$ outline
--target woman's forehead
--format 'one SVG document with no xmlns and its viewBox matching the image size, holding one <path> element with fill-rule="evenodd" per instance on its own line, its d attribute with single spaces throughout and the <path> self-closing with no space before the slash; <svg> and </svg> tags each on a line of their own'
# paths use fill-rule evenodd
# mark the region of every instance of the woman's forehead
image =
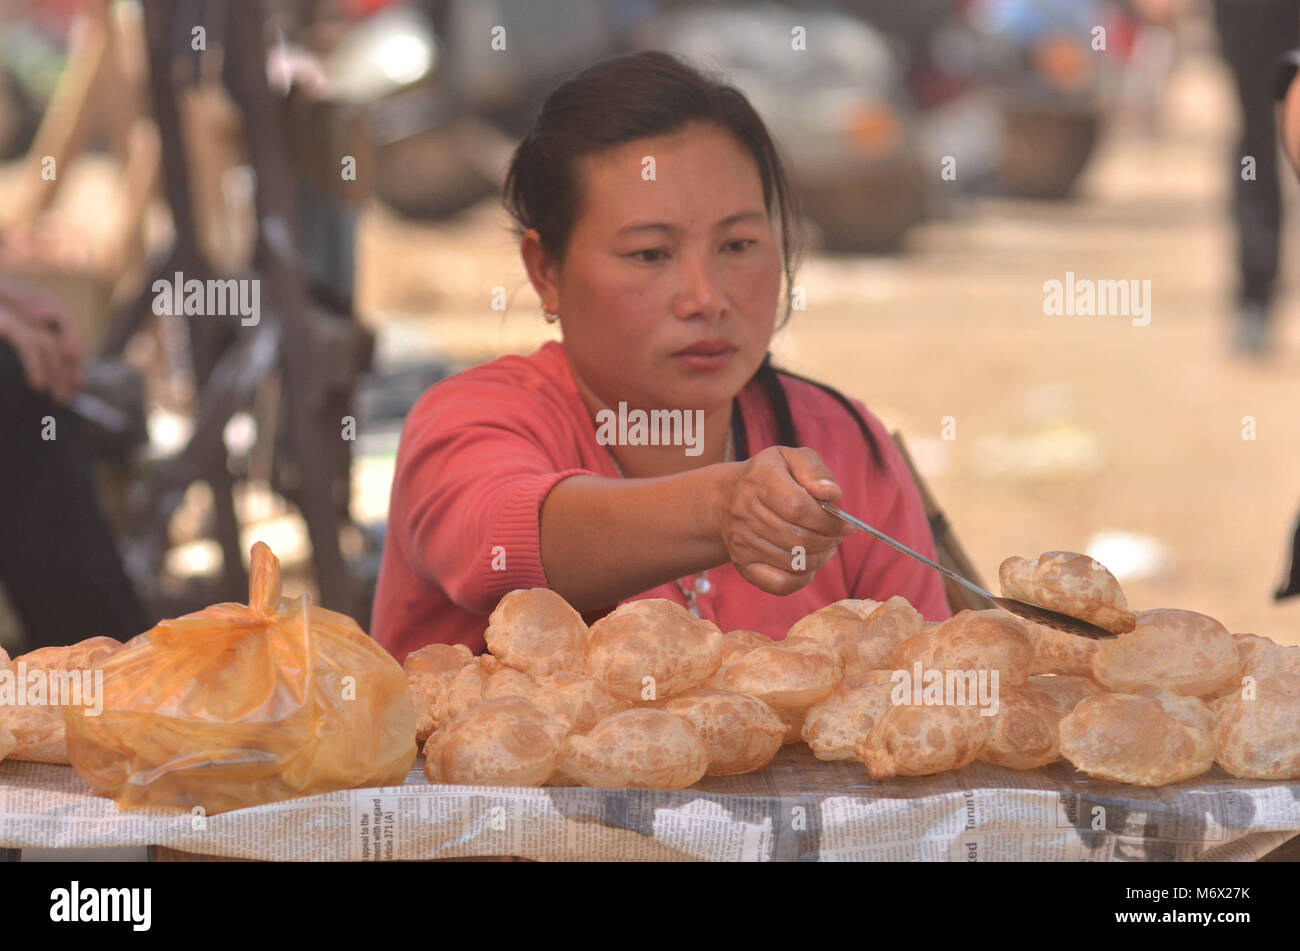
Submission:
<svg viewBox="0 0 1300 951">
<path fill-rule="evenodd" d="M 687 227 L 693 224 L 710 227 L 744 212 L 760 212 L 766 219 L 761 178 L 753 158 L 730 133 L 715 126 L 694 123 L 668 136 L 638 139 L 585 157 L 579 165 L 584 199 L 581 219 L 603 231 L 618 231 L 632 225 L 657 222 Z"/>
</svg>

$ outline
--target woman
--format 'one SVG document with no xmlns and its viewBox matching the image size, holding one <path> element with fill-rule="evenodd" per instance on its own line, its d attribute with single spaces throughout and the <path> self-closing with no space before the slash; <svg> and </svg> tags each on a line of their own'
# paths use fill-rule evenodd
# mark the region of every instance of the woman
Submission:
<svg viewBox="0 0 1300 951">
<path fill-rule="evenodd" d="M 528 357 L 506 356 L 440 383 L 419 399 L 404 425 L 392 493 L 388 535 L 376 596 L 372 633 L 399 660 L 427 642 L 462 643 L 482 653 L 487 612 L 511 589 L 546 586 L 561 594 L 590 621 L 627 599 L 672 598 L 727 630 L 753 629 L 780 638 L 798 618 L 837 599 L 904 596 L 929 620 L 949 617 L 940 575 L 825 513 L 817 500 L 836 502 L 897 539 L 933 557 L 934 546 L 918 491 L 880 420 L 832 390 L 772 368 L 768 356 L 783 274 L 793 287 L 797 226 L 785 173 L 763 123 L 743 96 L 664 53 L 648 52 L 608 59 L 568 80 L 548 97 L 531 132 L 515 152 L 505 185 L 506 203 L 521 237 L 521 255 L 548 320 L 558 320 L 564 336 Z M 634 427 L 637 410 L 677 412 L 679 445 L 654 444 Z"/>
</svg>

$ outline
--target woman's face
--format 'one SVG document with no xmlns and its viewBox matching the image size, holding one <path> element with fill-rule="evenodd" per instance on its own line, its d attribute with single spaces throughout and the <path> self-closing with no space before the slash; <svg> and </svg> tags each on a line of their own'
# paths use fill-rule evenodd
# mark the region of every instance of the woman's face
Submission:
<svg viewBox="0 0 1300 951">
<path fill-rule="evenodd" d="M 580 163 L 583 203 L 561 266 L 543 263 L 534 231 L 524 238 L 524 255 L 544 303 L 561 315 L 566 351 L 579 382 L 607 406 L 624 399 L 632 408 L 711 409 L 729 402 L 753 375 L 767 350 L 774 326 L 782 272 L 780 255 L 765 207 L 758 169 L 747 151 L 725 129 L 694 122 L 675 135 L 633 141 L 586 158 Z M 652 157 L 654 178 L 642 175 Z"/>
</svg>

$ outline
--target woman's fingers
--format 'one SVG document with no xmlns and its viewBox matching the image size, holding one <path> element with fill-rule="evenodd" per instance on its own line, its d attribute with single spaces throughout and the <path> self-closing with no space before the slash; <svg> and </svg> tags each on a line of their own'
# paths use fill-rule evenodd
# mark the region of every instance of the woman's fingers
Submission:
<svg viewBox="0 0 1300 951">
<path fill-rule="evenodd" d="M 782 473 L 778 472 L 767 504 L 785 521 L 821 535 L 840 538 L 854 530 L 844 522 L 822 509 L 818 501 L 837 502 L 842 493 L 832 474 L 814 450 L 802 448 L 775 447 L 786 470 Z"/>
<path fill-rule="evenodd" d="M 831 472 L 814 450 L 804 448 L 777 447 L 787 466 L 792 479 L 811 495 L 820 500 L 834 502 L 839 499 L 841 492 Z"/>
<path fill-rule="evenodd" d="M 746 522 L 752 530 L 775 543 L 786 551 L 790 551 L 796 546 L 800 546 L 806 551 L 821 551 L 836 548 L 842 536 L 838 533 L 824 534 L 788 521 L 759 500 L 755 500 L 752 504 L 751 518 Z"/>
<path fill-rule="evenodd" d="M 767 592 L 785 594 L 803 587 L 834 555 L 841 540 L 854 529 L 820 508 L 817 500 L 835 501 L 842 495 L 829 470 L 813 450 L 772 447 L 757 454 L 745 464 L 734 483 L 721 522 L 723 540 L 732 561 L 744 577 Z"/>
<path fill-rule="evenodd" d="M 786 571 L 766 564 L 737 565 L 738 572 L 748 581 L 765 592 L 780 596 L 788 595 L 805 587 L 812 579 L 815 572 L 811 571 L 797 572 Z"/>
<path fill-rule="evenodd" d="M 729 547 L 734 564 L 766 564 L 779 569 L 792 572 L 809 571 L 815 572 L 834 556 L 837 546 L 831 545 L 818 550 L 797 550 L 794 546 L 786 547 L 758 535 L 743 535 L 731 540 Z"/>
</svg>

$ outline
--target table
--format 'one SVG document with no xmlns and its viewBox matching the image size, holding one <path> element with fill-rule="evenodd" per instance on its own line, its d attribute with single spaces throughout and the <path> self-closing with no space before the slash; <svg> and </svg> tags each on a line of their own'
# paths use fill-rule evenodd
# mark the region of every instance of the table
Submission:
<svg viewBox="0 0 1300 951">
<path fill-rule="evenodd" d="M 1217 769 L 1193 781 L 1150 790 L 1090 779 L 1063 762 L 1035 771 L 1015 771 L 981 763 L 938 776 L 871 781 L 857 762 L 822 763 L 803 744 L 784 748 L 766 770 L 738 777 L 709 777 L 687 790 L 461 787 L 429 784 L 416 766 L 403 786 L 335 792 L 206 817 L 153 811 L 124 813 L 108 800 L 95 798 L 70 767 L 8 761 L 0 762 L 0 848 L 72 848 L 147 845 L 156 861 L 184 860 L 182 853 L 232 859 L 366 861 L 472 858 L 783 861 L 836 860 L 1045 861 L 1296 860 L 1300 855 L 1300 783 L 1235 780 Z"/>
</svg>

